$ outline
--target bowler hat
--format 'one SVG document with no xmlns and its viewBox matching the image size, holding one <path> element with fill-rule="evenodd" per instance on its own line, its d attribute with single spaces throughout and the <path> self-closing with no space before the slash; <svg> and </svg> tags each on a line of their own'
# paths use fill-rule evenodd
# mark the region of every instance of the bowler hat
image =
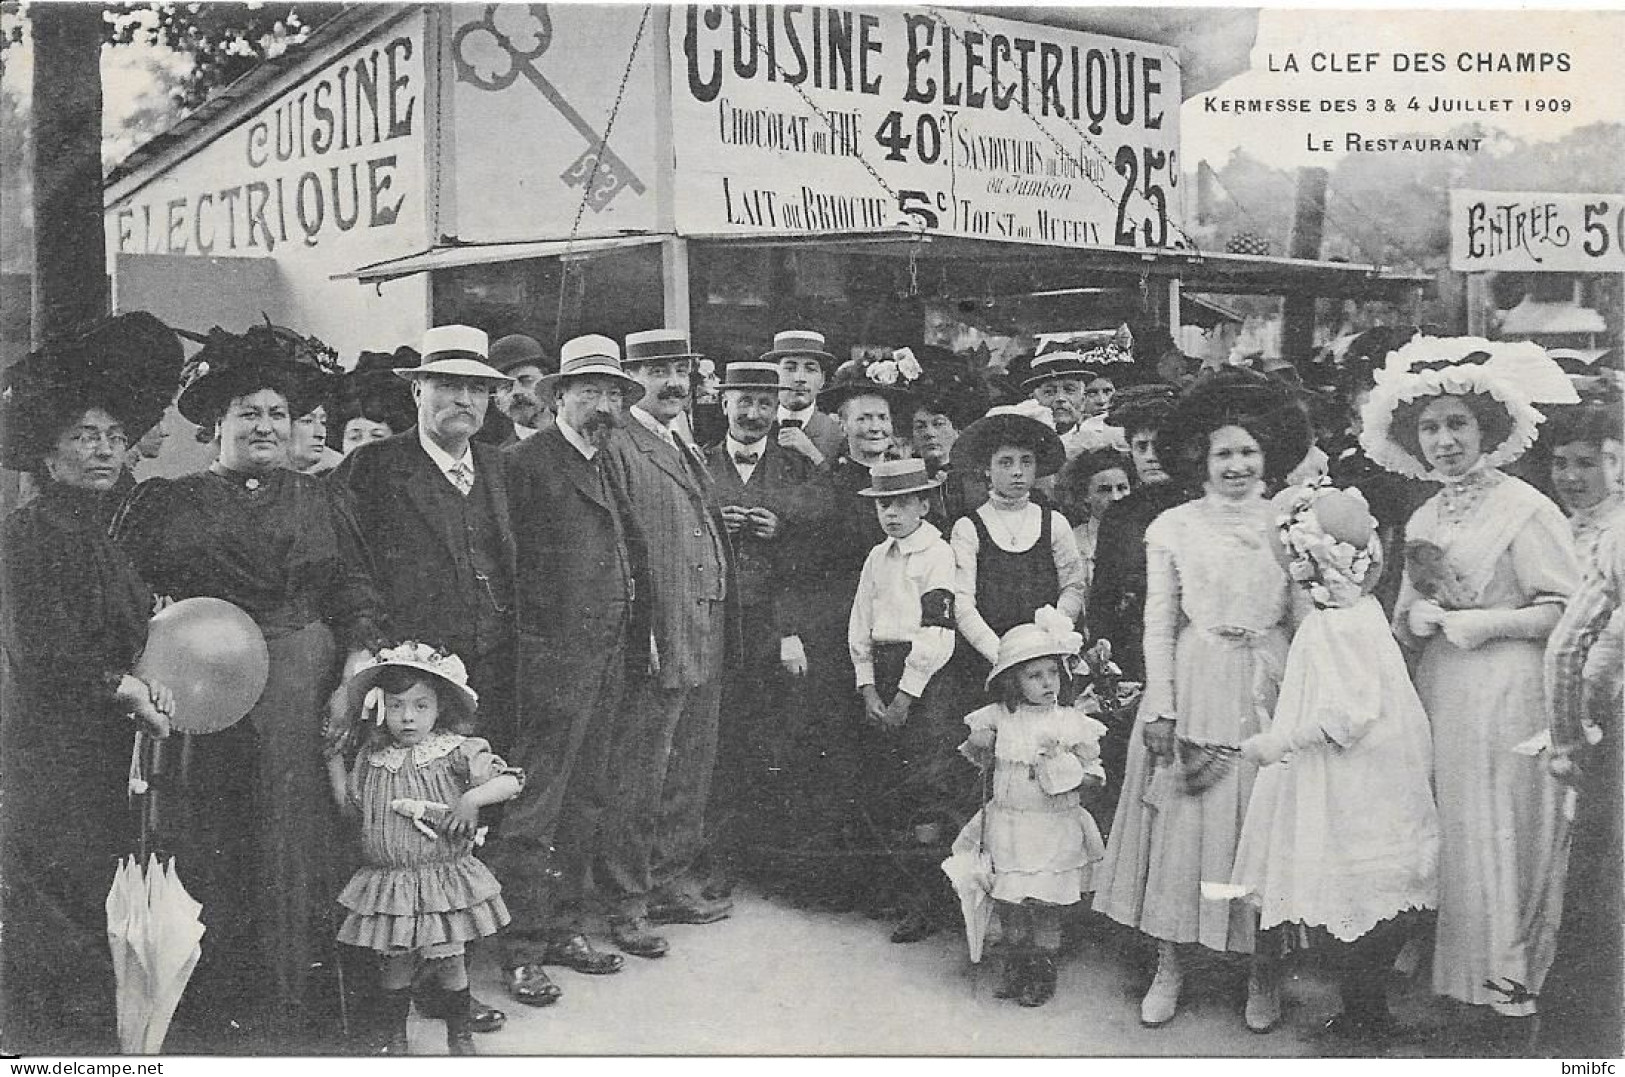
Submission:
<svg viewBox="0 0 1625 1077">
<path fill-rule="evenodd" d="M 591 376 L 607 377 L 622 383 L 624 403 L 634 403 L 645 394 L 641 383 L 623 372 L 619 347 L 613 339 L 599 334 L 589 334 L 566 341 L 560 349 L 560 367 L 557 372 L 546 375 L 537 381 L 538 393 L 549 393 L 572 378 Z"/>
<path fill-rule="evenodd" d="M 870 469 L 871 486 L 858 491 L 859 496 L 874 498 L 887 498 L 934 489 L 946 481 L 943 475 L 933 478 L 928 477 L 924 460 L 917 458 L 906 458 L 899 460 L 884 460 L 877 463 Z"/>
<path fill-rule="evenodd" d="M 549 373 L 557 368 L 538 341 L 528 335 L 515 333 L 502 337 L 491 344 L 489 355 L 490 365 L 506 374 L 521 365 L 534 365 L 544 373 Z"/>
</svg>

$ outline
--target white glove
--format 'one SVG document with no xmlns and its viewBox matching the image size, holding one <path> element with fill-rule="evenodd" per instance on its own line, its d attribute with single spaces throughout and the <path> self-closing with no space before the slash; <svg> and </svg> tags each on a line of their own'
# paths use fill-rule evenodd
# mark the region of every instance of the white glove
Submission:
<svg viewBox="0 0 1625 1077">
<path fill-rule="evenodd" d="M 785 672 L 792 676 L 804 676 L 807 672 L 807 658 L 803 642 L 797 634 L 781 638 L 780 649 L 780 661 Z"/>
<path fill-rule="evenodd" d="M 1278 763 L 1293 751 L 1324 747 L 1331 742 L 1321 727 L 1312 725 L 1289 734 L 1271 731 L 1258 734 L 1244 740 L 1240 746 L 1242 757 L 1258 766 L 1266 766 Z"/>
<path fill-rule="evenodd" d="M 1408 610 L 1408 626 L 1411 633 L 1418 638 L 1428 638 L 1437 632 L 1443 623 L 1445 612 L 1436 602 L 1428 599 L 1419 599 Z"/>
</svg>

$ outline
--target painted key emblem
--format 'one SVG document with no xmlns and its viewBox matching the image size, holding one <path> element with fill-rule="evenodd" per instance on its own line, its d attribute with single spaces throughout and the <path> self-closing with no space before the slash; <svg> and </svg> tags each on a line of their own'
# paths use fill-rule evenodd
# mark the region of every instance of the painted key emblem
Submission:
<svg viewBox="0 0 1625 1077">
<path fill-rule="evenodd" d="M 560 176 L 569 187 L 591 185 L 584 200 L 597 213 L 606 208 L 624 187 L 643 195 L 646 187 L 626 163 L 620 159 L 534 64 L 551 44 L 552 30 L 547 4 L 487 4 L 482 20 L 461 26 L 453 40 L 453 52 L 458 78 L 489 91 L 501 91 L 522 75 L 531 82 L 587 143 L 588 147 Z"/>
</svg>

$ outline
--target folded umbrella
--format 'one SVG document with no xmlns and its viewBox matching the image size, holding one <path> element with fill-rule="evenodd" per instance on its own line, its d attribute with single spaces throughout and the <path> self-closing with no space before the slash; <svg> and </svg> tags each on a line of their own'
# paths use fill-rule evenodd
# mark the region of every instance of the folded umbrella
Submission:
<svg viewBox="0 0 1625 1077">
<path fill-rule="evenodd" d="M 202 906 L 189 895 L 175 871 L 173 861 L 161 867 L 154 855 L 143 870 L 131 856 L 120 864 L 106 902 L 109 941 L 115 970 L 118 1034 L 122 1052 L 159 1054 L 176 1008 L 201 955 L 201 939 L 205 930 L 199 918 Z"/>
<path fill-rule="evenodd" d="M 981 839 L 984 809 L 963 828 L 951 847 L 951 854 L 941 865 L 960 900 L 971 963 L 979 963 L 993 914 L 993 862 Z"/>
</svg>

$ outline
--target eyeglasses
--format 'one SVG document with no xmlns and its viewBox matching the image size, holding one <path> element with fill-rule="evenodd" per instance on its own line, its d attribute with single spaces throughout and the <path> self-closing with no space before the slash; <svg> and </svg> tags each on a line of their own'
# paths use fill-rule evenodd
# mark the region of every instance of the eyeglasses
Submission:
<svg viewBox="0 0 1625 1077">
<path fill-rule="evenodd" d="M 130 440 L 122 431 L 83 428 L 68 436 L 68 440 L 78 449 L 86 451 L 95 451 L 105 442 L 115 453 L 129 448 Z"/>
</svg>

